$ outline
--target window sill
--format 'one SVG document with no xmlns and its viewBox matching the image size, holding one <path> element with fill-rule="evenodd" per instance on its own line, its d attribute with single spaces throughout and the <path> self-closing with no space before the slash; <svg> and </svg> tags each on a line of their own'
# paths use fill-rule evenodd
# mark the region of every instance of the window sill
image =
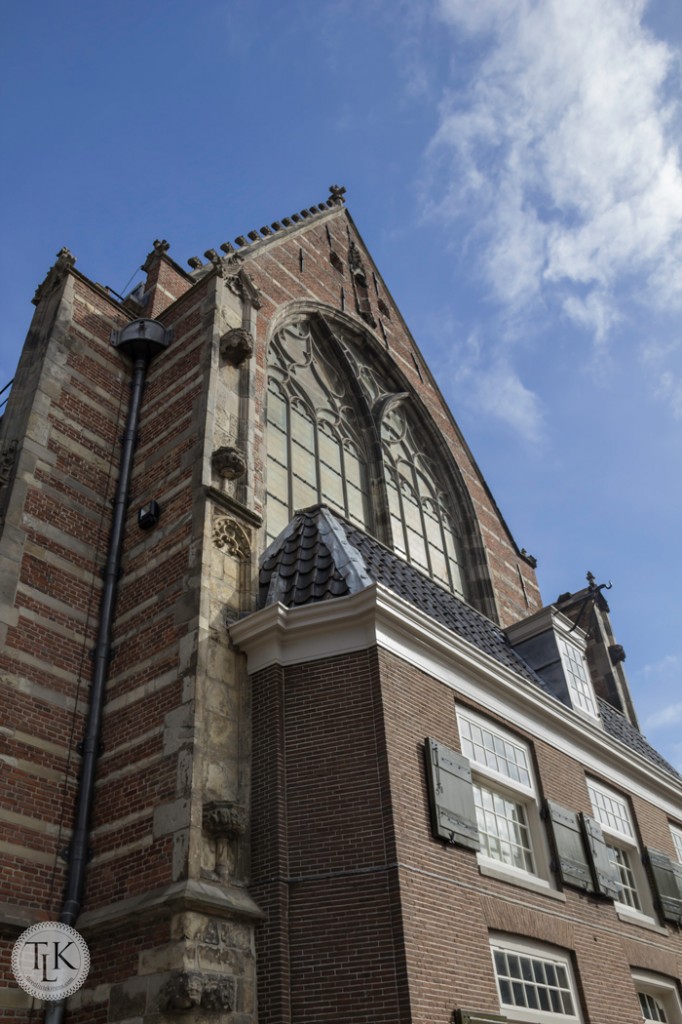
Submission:
<svg viewBox="0 0 682 1024">
<path fill-rule="evenodd" d="M 624 904 L 615 903 L 614 905 L 618 918 L 623 921 L 648 929 L 662 935 L 668 935 L 667 930 L 659 925 L 654 918 L 632 908 Z"/>
<path fill-rule="evenodd" d="M 551 887 L 549 882 L 543 878 L 526 873 L 485 856 L 479 853 L 477 859 L 479 870 L 481 875 L 503 881 L 531 891 L 535 891 L 554 899 L 565 902 L 566 898 L 564 894 Z"/>
</svg>

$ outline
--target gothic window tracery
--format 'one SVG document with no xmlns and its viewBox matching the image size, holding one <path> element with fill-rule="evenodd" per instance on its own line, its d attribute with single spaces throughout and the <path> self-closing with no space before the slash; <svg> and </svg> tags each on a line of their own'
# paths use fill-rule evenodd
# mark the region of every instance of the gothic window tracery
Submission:
<svg viewBox="0 0 682 1024">
<path fill-rule="evenodd" d="M 326 503 L 363 528 L 370 528 L 370 514 L 367 463 L 363 451 L 362 434 L 358 429 L 354 399 L 342 371 L 316 342 L 307 320 L 286 327 L 275 336 L 270 351 L 267 422 L 268 438 L 267 492 L 268 506 L 268 535 L 271 540 L 288 524 L 296 509 L 319 503 Z"/>
<path fill-rule="evenodd" d="M 446 472 L 428 452 L 434 450 L 409 399 L 371 357 L 366 348 L 343 332 L 318 331 L 307 318 L 281 328 L 272 340 L 268 359 L 267 474 L 268 542 L 274 539 L 288 523 L 297 509 L 323 502 L 374 536 L 444 586 L 462 596 L 465 592 L 462 567 L 460 526 Z"/>
</svg>

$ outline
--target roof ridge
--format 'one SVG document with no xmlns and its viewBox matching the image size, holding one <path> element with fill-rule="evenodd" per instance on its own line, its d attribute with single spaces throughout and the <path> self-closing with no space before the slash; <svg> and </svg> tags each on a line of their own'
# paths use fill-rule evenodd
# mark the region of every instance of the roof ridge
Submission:
<svg viewBox="0 0 682 1024">
<path fill-rule="evenodd" d="M 344 186 L 329 185 L 330 197 L 325 201 L 273 222 L 269 225 L 263 225 L 259 230 L 253 229 L 245 235 L 238 235 L 234 240 L 234 245 L 228 241 L 222 243 L 219 247 L 226 257 L 240 256 L 256 244 L 269 240 L 280 232 L 284 232 L 312 219 L 316 219 L 334 209 L 346 206 L 344 197 L 346 190 Z M 217 252 L 213 249 L 208 249 L 204 254 L 205 258 L 214 264 L 221 259 Z M 187 262 L 194 271 L 201 269 L 204 265 L 198 257 L 191 257 Z"/>
</svg>

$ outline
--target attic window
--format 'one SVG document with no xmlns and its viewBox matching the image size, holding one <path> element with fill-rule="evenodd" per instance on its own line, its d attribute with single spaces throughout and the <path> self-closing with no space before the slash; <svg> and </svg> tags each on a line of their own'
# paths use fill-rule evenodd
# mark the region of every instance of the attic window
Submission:
<svg viewBox="0 0 682 1024">
<path fill-rule="evenodd" d="M 557 640 L 559 650 L 573 704 L 577 708 L 593 716 L 597 716 L 597 710 L 595 698 L 584 653 L 576 646 L 560 635 Z"/>
<path fill-rule="evenodd" d="M 545 688 L 566 705 L 579 713 L 599 722 L 599 713 L 597 701 L 585 654 L 587 635 L 554 606 L 550 605 L 507 629 L 508 639 L 517 652 L 545 683 Z"/>
</svg>

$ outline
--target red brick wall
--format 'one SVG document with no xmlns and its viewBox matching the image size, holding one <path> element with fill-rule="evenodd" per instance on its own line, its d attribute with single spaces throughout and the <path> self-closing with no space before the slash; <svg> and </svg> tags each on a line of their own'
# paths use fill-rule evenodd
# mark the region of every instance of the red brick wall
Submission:
<svg viewBox="0 0 682 1024">
<path fill-rule="evenodd" d="M 269 917 L 259 936 L 261 1021 L 402 1020 L 418 1024 L 451 1024 L 454 1008 L 465 1007 L 500 1012 L 488 941 L 491 930 L 560 947 L 574 960 L 586 1020 L 607 1024 L 638 1024 L 640 1018 L 630 968 L 645 967 L 676 977 L 682 967 L 682 940 L 674 928 L 656 932 L 619 920 L 612 904 L 566 888 L 565 902 L 480 874 L 474 852 L 432 839 L 422 749 L 427 734 L 459 750 L 453 690 L 383 650 L 261 672 L 254 677 L 254 749 L 269 752 L 254 765 L 254 891 Z M 545 743 L 523 736 L 534 748 L 543 793 L 576 810 L 590 810 L 583 766 Z M 633 802 L 644 844 L 661 845 L 667 825 L 664 812 L 639 799 Z"/>
</svg>

